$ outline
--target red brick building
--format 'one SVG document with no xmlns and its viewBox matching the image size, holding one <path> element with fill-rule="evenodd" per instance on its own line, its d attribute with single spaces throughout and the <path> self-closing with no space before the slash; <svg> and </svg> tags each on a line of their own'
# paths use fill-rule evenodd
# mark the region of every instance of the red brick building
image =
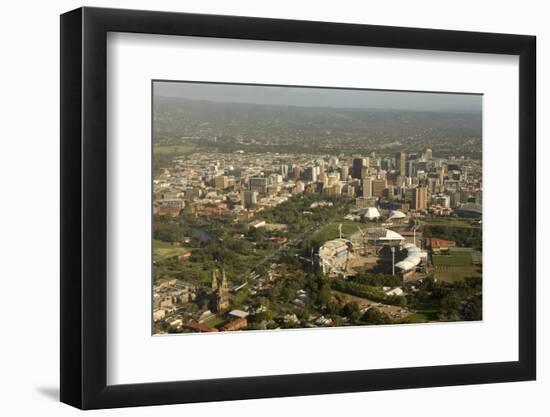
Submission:
<svg viewBox="0 0 550 417">
<path fill-rule="evenodd" d="M 439 238 L 435 238 L 433 237 L 431 238 L 427 238 L 426 241 L 426 247 L 431 249 L 433 251 L 441 251 L 441 250 L 445 251 L 449 249 L 451 247 L 455 247 L 457 242 L 453 241 Z"/>
<path fill-rule="evenodd" d="M 222 330 L 225 331 L 233 331 L 243 329 L 247 327 L 247 319 L 246 317 L 243 317 L 232 320 L 223 326 Z"/>
</svg>

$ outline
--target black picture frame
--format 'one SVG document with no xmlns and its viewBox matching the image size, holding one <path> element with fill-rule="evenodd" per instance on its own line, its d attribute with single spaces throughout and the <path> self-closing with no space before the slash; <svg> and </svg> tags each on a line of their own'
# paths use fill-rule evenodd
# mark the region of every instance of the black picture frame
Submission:
<svg viewBox="0 0 550 417">
<path fill-rule="evenodd" d="M 532 36 L 273 19 L 84 7 L 61 15 L 61 229 L 61 401 L 82 409 L 90 409 L 320 394 L 535 380 L 536 376 L 536 117 L 536 38 Z M 519 361 L 506 362 L 266 376 L 107 386 L 107 272 L 107 172 L 106 49 L 108 32 L 120 32 L 328 44 L 517 55 L 519 62 Z"/>
</svg>

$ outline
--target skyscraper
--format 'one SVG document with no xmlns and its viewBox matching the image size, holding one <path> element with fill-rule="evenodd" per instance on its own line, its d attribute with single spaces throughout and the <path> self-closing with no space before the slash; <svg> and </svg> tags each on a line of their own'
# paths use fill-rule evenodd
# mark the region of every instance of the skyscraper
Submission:
<svg viewBox="0 0 550 417">
<path fill-rule="evenodd" d="M 442 166 L 436 168 L 436 173 L 437 177 L 439 180 L 439 184 L 441 184 L 442 185 L 444 181 L 444 167 Z"/>
<path fill-rule="evenodd" d="M 416 202 L 417 210 L 423 210 L 427 209 L 427 202 L 428 198 L 427 189 L 426 187 L 417 187 L 417 197 Z"/>
<path fill-rule="evenodd" d="M 365 166 L 369 166 L 366 158 L 354 158 L 352 164 L 352 174 L 351 174 L 353 178 L 361 179 L 362 168 Z"/>
<path fill-rule="evenodd" d="M 383 197 L 384 191 L 387 186 L 387 181 L 384 179 L 374 179 L 372 180 L 371 181 L 371 195 L 374 197 Z"/>
<path fill-rule="evenodd" d="M 311 167 L 307 167 L 304 172 L 304 179 L 308 181 L 313 181 L 313 182 L 317 181 L 317 171 L 315 168 L 317 167 L 315 167 L 309 166 Z"/>
<path fill-rule="evenodd" d="M 367 178 L 362 180 L 362 196 L 365 197 L 372 197 L 373 194 L 372 189 L 372 180 L 369 178 Z"/>
<path fill-rule="evenodd" d="M 340 177 L 338 172 L 332 172 L 327 175 L 328 184 L 329 186 L 333 186 L 339 183 Z"/>
<path fill-rule="evenodd" d="M 406 154 L 403 152 L 398 152 L 396 155 L 396 169 L 401 176 L 406 176 Z"/>
<path fill-rule="evenodd" d="M 407 176 L 410 177 L 415 177 L 416 175 L 416 161 L 414 160 L 408 160 L 406 166 L 407 164 Z"/>
<path fill-rule="evenodd" d="M 407 190 L 407 198 L 410 202 L 413 209 L 418 210 L 425 210 L 427 207 L 427 187 L 417 187 L 415 188 L 411 188 Z"/>
<path fill-rule="evenodd" d="M 393 200 L 395 196 L 395 187 L 391 185 L 389 185 L 385 188 L 384 193 L 384 197 L 385 197 L 389 200 Z"/>
<path fill-rule="evenodd" d="M 259 193 L 264 194 L 267 192 L 267 188 L 268 182 L 267 178 L 263 177 L 251 177 L 249 181 L 249 187 L 250 191 L 254 191 Z"/>
<path fill-rule="evenodd" d="M 349 166 L 346 164 L 345 163 L 342 167 L 341 172 L 341 177 L 343 181 L 346 181 L 349 175 Z"/>
<path fill-rule="evenodd" d="M 257 193 L 256 191 L 244 190 L 241 194 L 241 201 L 242 205 L 246 208 L 250 208 L 254 207 L 257 203 Z"/>
<path fill-rule="evenodd" d="M 215 178 L 215 188 L 220 189 L 224 189 L 228 187 L 229 185 L 229 178 L 226 176 L 218 176 L 216 177 Z"/>
<path fill-rule="evenodd" d="M 451 206 L 454 208 L 459 207 L 461 203 L 461 192 L 459 190 L 452 192 L 450 195 L 451 202 Z"/>
<path fill-rule="evenodd" d="M 293 167 L 293 178 L 296 180 L 300 179 L 302 170 L 299 164 L 298 164 Z"/>
<path fill-rule="evenodd" d="M 361 170 L 361 179 L 363 180 L 369 177 L 369 167 L 367 166 L 363 166 Z"/>
</svg>

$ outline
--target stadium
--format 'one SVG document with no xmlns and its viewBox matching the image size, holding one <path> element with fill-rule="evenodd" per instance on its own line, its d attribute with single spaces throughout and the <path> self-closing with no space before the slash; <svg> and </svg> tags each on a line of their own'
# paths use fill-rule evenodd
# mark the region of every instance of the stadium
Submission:
<svg viewBox="0 0 550 417">
<path fill-rule="evenodd" d="M 319 264 L 326 276 L 352 276 L 362 272 L 393 274 L 399 274 L 405 280 L 414 278 L 414 274 L 425 265 L 427 254 L 414 243 L 407 243 L 404 237 L 395 231 L 381 227 L 374 227 L 362 229 L 358 226 L 358 231 L 345 238 L 339 238 L 325 242 L 319 249 Z"/>
<path fill-rule="evenodd" d="M 463 203 L 459 208 L 455 208 L 454 211 L 457 216 L 462 217 L 468 218 L 481 219 L 482 215 L 482 207 L 480 204 L 472 203 Z"/>
</svg>

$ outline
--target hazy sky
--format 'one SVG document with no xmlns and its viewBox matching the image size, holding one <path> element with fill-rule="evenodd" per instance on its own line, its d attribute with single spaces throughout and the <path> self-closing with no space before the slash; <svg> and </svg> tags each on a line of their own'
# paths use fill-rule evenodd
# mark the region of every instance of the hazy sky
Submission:
<svg viewBox="0 0 550 417">
<path fill-rule="evenodd" d="M 163 81 L 154 83 L 154 96 L 180 97 L 190 99 L 226 102 L 325 107 L 390 109 L 424 111 L 446 111 L 481 112 L 482 95 L 435 93 L 426 93 L 368 90 L 333 89 L 250 85 L 193 83 L 187 82 L 168 82 Z"/>
</svg>

